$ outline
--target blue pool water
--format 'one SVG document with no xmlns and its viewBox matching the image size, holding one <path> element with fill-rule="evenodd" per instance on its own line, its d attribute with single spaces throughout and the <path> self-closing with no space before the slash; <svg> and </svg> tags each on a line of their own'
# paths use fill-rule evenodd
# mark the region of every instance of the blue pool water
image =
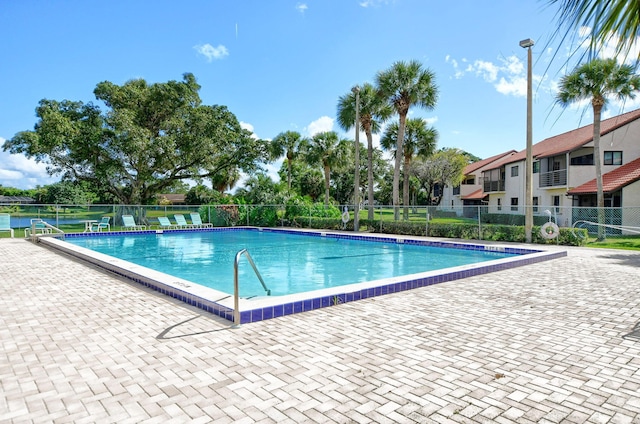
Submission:
<svg viewBox="0 0 640 424">
<path fill-rule="evenodd" d="M 397 243 L 393 239 L 388 241 L 366 241 L 335 237 L 327 237 L 279 232 L 250 230 L 164 232 L 163 234 L 145 233 L 95 237 L 66 237 L 67 242 L 115 257 L 227 293 L 233 293 L 234 258 L 240 249 L 248 250 L 272 295 L 283 295 L 394 277 L 514 256 L 506 253 L 468 250 Z M 240 293 L 242 297 L 265 296 L 265 292 L 246 258 L 242 257 L 239 268 Z"/>
</svg>

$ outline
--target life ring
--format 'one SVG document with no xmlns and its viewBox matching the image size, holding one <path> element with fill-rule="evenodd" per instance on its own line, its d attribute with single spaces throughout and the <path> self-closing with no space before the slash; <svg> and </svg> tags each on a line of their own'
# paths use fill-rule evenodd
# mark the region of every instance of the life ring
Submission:
<svg viewBox="0 0 640 424">
<path fill-rule="evenodd" d="M 548 222 L 543 225 L 542 226 L 540 232 L 542 237 L 546 239 L 552 239 L 556 238 L 559 234 L 559 227 L 553 222 Z"/>
<path fill-rule="evenodd" d="M 345 206 L 342 216 L 342 221 L 345 225 L 350 219 L 349 213 L 347 208 Z"/>
</svg>

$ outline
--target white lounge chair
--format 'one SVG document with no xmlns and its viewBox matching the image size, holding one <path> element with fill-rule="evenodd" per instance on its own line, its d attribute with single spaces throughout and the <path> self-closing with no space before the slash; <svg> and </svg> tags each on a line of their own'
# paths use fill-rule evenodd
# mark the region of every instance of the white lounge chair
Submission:
<svg viewBox="0 0 640 424">
<path fill-rule="evenodd" d="M 4 213 L 0 214 L 0 231 L 6 231 L 10 232 L 10 237 L 13 238 L 14 236 L 14 230 L 11 228 L 10 223 L 10 214 L 9 214 Z"/>
<path fill-rule="evenodd" d="M 208 223 L 203 223 L 202 221 L 199 213 L 190 213 L 191 221 L 192 219 L 192 224 L 200 228 L 212 228 L 214 224 Z"/>
<path fill-rule="evenodd" d="M 175 224 L 170 221 L 168 217 L 159 217 L 157 218 L 159 223 L 157 227 L 161 229 L 178 229 L 179 227 Z"/>
<path fill-rule="evenodd" d="M 183 214 L 174 214 L 174 218 L 178 227 L 183 228 L 195 228 L 199 227 L 195 224 L 189 224 L 186 220 Z"/>
<path fill-rule="evenodd" d="M 123 225 L 124 229 L 127 230 L 144 230 L 148 227 L 145 225 L 136 224 L 134 217 L 131 215 L 122 215 Z"/>
</svg>

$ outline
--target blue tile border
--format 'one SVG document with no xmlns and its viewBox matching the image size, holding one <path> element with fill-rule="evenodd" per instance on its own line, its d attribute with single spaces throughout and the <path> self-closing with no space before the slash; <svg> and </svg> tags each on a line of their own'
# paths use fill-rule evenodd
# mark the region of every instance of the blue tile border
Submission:
<svg viewBox="0 0 640 424">
<path fill-rule="evenodd" d="M 445 271 L 441 274 L 382 285 L 377 287 L 348 291 L 349 286 L 344 286 L 345 291 L 341 293 L 248 310 L 240 311 L 240 324 L 246 324 L 338 305 L 378 296 L 410 290 L 427 286 L 537 263 L 567 256 L 567 251 L 546 252 L 541 256 L 527 256 L 531 254 L 544 252 L 540 250 L 456 242 L 409 239 L 400 235 L 396 236 L 384 237 L 331 233 L 327 231 L 300 231 L 285 229 L 266 229 L 251 227 L 213 227 L 215 228 L 162 230 L 166 233 L 188 231 L 258 231 L 279 232 L 304 236 L 338 238 L 384 243 L 402 243 L 421 246 L 454 248 L 468 250 L 492 251 L 524 256 L 502 264 L 485 264 L 481 262 L 470 268 L 460 271 Z M 131 275 L 131 272 L 103 263 L 88 259 L 77 253 L 61 249 L 73 255 L 85 259 L 102 268 L 166 295 L 230 321 L 233 321 L 233 309 L 183 290 L 178 289 L 147 278 L 139 278 Z M 94 233 L 67 233 L 64 237 L 102 237 L 118 235 L 137 235 L 158 233 L 154 230 L 124 231 L 117 231 Z"/>
</svg>

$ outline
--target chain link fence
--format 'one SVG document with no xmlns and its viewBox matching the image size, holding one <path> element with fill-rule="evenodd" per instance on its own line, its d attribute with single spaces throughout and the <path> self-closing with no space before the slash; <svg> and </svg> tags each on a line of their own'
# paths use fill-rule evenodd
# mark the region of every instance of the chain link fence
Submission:
<svg viewBox="0 0 640 424">
<path fill-rule="evenodd" d="M 306 227 L 340 229 L 353 229 L 354 205 L 339 205 L 325 206 L 321 204 L 306 205 L 94 205 L 0 204 L 0 213 L 10 214 L 11 227 L 18 230 L 30 227 L 32 219 L 39 219 L 68 232 L 83 231 L 87 220 L 98 220 L 109 216 L 112 230 L 119 230 L 123 228 L 122 215 L 132 215 L 137 223 L 153 228 L 158 226 L 158 217 L 167 217 L 175 223 L 174 215 L 181 214 L 189 220 L 191 212 L 199 214 L 203 222 L 210 223 L 217 227 L 244 226 L 273 227 Z M 421 223 L 427 226 L 433 222 L 476 224 L 480 229 L 483 225 L 494 224 L 513 226 L 524 226 L 526 209 L 522 206 L 467 206 L 461 207 L 421 206 L 397 207 L 378 205 L 370 207 L 364 205 L 359 207 L 359 221 L 366 223 L 360 228 L 366 231 L 367 225 L 386 222 L 400 222 Z M 584 228 L 592 235 L 596 235 L 600 226 L 607 237 L 636 235 L 640 234 L 640 207 L 604 208 L 603 213 L 599 218 L 597 207 L 553 207 L 533 206 L 534 226 L 540 226 L 551 220 L 562 228 Z"/>
</svg>

